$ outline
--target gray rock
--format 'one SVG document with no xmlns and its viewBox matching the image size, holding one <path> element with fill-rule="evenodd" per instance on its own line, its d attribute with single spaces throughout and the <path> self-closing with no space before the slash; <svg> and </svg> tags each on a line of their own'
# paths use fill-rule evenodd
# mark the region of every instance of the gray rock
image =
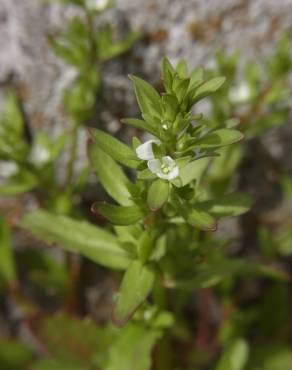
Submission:
<svg viewBox="0 0 292 370">
<path fill-rule="evenodd" d="M 155 81 L 158 75 L 158 64 L 161 57 L 167 54 L 173 62 L 184 56 L 192 67 L 198 64 L 212 65 L 214 51 L 219 48 L 228 51 L 239 49 L 245 58 L 254 58 L 258 55 L 269 53 L 282 31 L 290 27 L 292 23 L 292 0 L 283 0 L 279 3 L 272 0 L 239 1 L 235 0 L 216 1 L 190 0 L 186 1 L 168 0 L 155 1 L 149 0 L 117 0 L 116 8 L 108 12 L 104 18 L 113 22 L 120 33 L 125 33 L 128 27 L 142 29 L 149 40 L 147 44 L 139 42 L 131 55 L 132 60 L 127 60 L 122 68 L 115 63 L 107 69 L 104 78 L 110 94 L 113 86 L 118 90 L 119 99 L 128 104 L 132 101 L 129 83 L 126 78 L 126 71 L 139 69 L 140 73 Z M 27 108 L 35 128 L 44 123 L 52 123 L 62 116 L 60 112 L 60 98 L 62 90 L 73 78 L 74 72 L 62 64 L 52 53 L 47 43 L 46 34 L 60 28 L 77 10 L 72 7 L 63 7 L 57 4 L 46 4 L 41 0 L 0 0 L 0 80 L 4 81 L 11 72 L 16 73 L 24 88 Z M 137 60 L 141 61 L 137 67 Z"/>
</svg>

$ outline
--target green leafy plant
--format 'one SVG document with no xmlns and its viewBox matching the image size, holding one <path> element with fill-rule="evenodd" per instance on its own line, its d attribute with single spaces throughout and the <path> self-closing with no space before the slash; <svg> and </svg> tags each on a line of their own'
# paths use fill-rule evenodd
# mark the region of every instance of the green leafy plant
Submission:
<svg viewBox="0 0 292 370">
<path fill-rule="evenodd" d="M 77 73 L 76 77 L 71 86 L 65 91 L 64 98 L 64 104 L 67 111 L 74 120 L 75 125 L 83 124 L 86 119 L 92 116 L 92 112 L 95 108 L 97 91 L 102 88 L 102 69 L 104 64 L 110 60 L 121 55 L 130 49 L 140 36 L 140 32 L 129 32 L 125 36 L 117 38 L 114 34 L 112 26 L 108 23 L 101 22 L 98 25 L 95 20 L 97 16 L 109 9 L 114 3 L 110 0 L 99 1 L 93 0 L 70 1 L 64 2 L 74 4 L 81 10 L 81 14 L 73 18 L 69 21 L 65 30 L 60 32 L 56 35 L 50 35 L 49 40 L 54 52 L 67 64 L 76 69 Z"/>
<path fill-rule="evenodd" d="M 91 164 L 105 190 L 116 203 L 96 202 L 92 207 L 93 212 L 104 218 L 113 226 L 108 230 L 65 216 L 58 216 L 43 210 L 30 213 L 21 221 L 21 226 L 46 241 L 60 244 L 66 250 L 77 252 L 106 267 L 125 270 L 113 312 L 113 320 L 119 326 L 131 327 L 133 322 L 141 328 L 149 325 L 163 329 L 175 328 L 174 312 L 180 317 L 172 298 L 172 291 L 188 293 L 195 289 L 210 287 L 237 275 L 262 275 L 277 279 L 284 279 L 284 275 L 276 270 L 260 264 L 226 256 L 222 247 L 214 248 L 220 241 L 212 236 L 212 231 L 216 230 L 218 219 L 237 216 L 248 211 L 251 203 L 249 196 L 234 192 L 216 196 L 208 183 L 208 174 L 213 165 L 228 148 L 242 140 L 243 134 L 226 121 L 216 125 L 200 114 L 193 115 L 193 105 L 218 90 L 226 80 L 222 77 L 205 78 L 203 69 L 195 69 L 188 74 L 186 63 L 182 61 L 175 67 L 166 58 L 162 62 L 162 82 L 165 90 L 160 93 L 144 80 L 131 75 L 142 118 L 126 118 L 121 122 L 147 132 L 154 137 L 143 143 L 135 136 L 132 141 L 132 146 L 128 146 L 110 135 L 98 129 L 89 129 L 92 140 L 89 151 Z M 248 350 L 243 340 L 232 344 L 218 366 L 218 370 L 223 366 L 232 369 L 241 369 L 246 362 Z M 158 345 L 155 363 L 158 369 L 170 368 L 171 360 L 169 330 L 164 330 L 164 334 Z M 238 352 L 241 356 L 242 365 L 232 365 Z M 117 361 L 123 362 L 126 354 L 119 353 Z M 130 169 L 130 177 L 126 174 L 121 165 Z M 123 338 L 124 327 L 119 332 Z M 151 365 L 148 359 L 145 369 Z"/>
</svg>

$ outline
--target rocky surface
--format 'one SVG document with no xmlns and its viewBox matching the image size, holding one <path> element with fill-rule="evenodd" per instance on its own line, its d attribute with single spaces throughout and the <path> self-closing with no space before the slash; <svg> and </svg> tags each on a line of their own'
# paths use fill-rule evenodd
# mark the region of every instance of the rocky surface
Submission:
<svg viewBox="0 0 292 370">
<path fill-rule="evenodd" d="M 148 0 L 117 0 L 115 8 L 104 16 L 113 22 L 119 34 L 124 33 L 129 28 L 139 28 L 144 32 L 145 38 L 136 45 L 131 55 L 131 61 L 127 60 L 117 63 L 111 63 L 105 74 L 105 83 L 111 97 L 113 89 L 117 99 L 127 104 L 133 101 L 126 75 L 130 71 L 136 70 L 153 80 L 157 77 L 159 59 L 164 55 L 168 55 L 172 61 L 184 56 L 192 67 L 197 64 L 211 65 L 215 49 L 223 49 L 228 52 L 238 48 L 245 58 L 256 58 L 270 52 L 282 31 L 292 26 L 292 0 L 275 1 L 271 0 L 226 0 L 222 1 L 210 0 L 162 0 L 158 1 Z M 55 122 L 60 100 L 60 93 L 72 78 L 72 70 L 65 68 L 51 52 L 46 39 L 48 33 L 60 28 L 76 9 L 69 7 L 62 7 L 55 3 L 49 4 L 41 0 L 0 0 L 0 82 L 6 81 L 11 72 L 15 74 L 20 82 L 32 123 L 37 127 L 41 124 Z"/>
</svg>

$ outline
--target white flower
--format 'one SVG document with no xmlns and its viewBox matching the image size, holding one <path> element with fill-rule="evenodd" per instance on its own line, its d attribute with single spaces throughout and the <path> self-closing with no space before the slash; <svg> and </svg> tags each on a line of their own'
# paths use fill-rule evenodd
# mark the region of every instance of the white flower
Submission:
<svg viewBox="0 0 292 370">
<path fill-rule="evenodd" d="M 158 176 L 159 178 L 167 180 L 172 180 L 179 176 L 179 169 L 175 161 L 169 156 L 165 156 L 160 159 L 153 159 L 149 160 L 147 164 L 150 171 Z"/>
<path fill-rule="evenodd" d="M 36 144 L 33 148 L 30 154 L 30 161 L 36 165 L 36 166 L 40 166 L 46 163 L 50 160 L 50 153 L 48 149 L 40 145 Z"/>
<path fill-rule="evenodd" d="M 153 144 L 160 145 L 162 143 L 158 140 L 149 140 L 136 148 L 136 153 L 139 158 L 147 161 L 147 165 L 150 171 L 158 177 L 162 179 L 168 180 L 172 180 L 179 176 L 179 169 L 175 161 L 169 156 L 164 156 L 161 158 L 155 158 L 155 155 L 153 151 Z"/>
<path fill-rule="evenodd" d="M 232 103 L 243 103 L 249 100 L 251 92 L 249 87 L 248 84 L 244 83 L 239 84 L 241 85 L 231 88 L 229 94 L 229 98 Z"/>
<path fill-rule="evenodd" d="M 110 3 L 110 0 L 86 0 L 86 5 L 88 9 L 95 11 L 102 11 L 108 7 Z"/>
<path fill-rule="evenodd" d="M 136 148 L 136 153 L 138 157 L 139 158 L 143 160 L 151 160 L 155 158 L 155 156 L 153 152 L 153 148 L 152 146 L 154 143 L 158 145 L 159 145 L 162 143 L 158 140 L 150 140 L 142 144 Z"/>
<path fill-rule="evenodd" d="M 16 174 L 18 170 L 18 165 L 13 162 L 8 161 L 6 162 L 0 162 L 0 177 L 7 178 Z"/>
</svg>

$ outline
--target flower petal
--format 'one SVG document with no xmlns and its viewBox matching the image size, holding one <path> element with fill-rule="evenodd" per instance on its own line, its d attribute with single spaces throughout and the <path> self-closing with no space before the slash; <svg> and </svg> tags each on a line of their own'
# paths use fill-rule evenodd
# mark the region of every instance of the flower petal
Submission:
<svg viewBox="0 0 292 370">
<path fill-rule="evenodd" d="M 172 180 L 179 176 L 179 170 L 178 166 L 176 166 L 169 172 L 168 176 L 168 180 Z"/>
<path fill-rule="evenodd" d="M 167 165 L 170 169 L 174 167 L 176 164 L 176 162 L 169 156 L 166 156 L 162 157 L 162 160 L 163 164 Z"/>
<path fill-rule="evenodd" d="M 159 172 L 156 174 L 157 176 L 158 177 L 165 180 L 169 180 L 169 174 L 164 174 L 164 173 L 160 171 L 161 172 Z"/>
<path fill-rule="evenodd" d="M 158 140 L 150 140 L 142 144 L 136 148 L 136 153 L 138 157 L 139 158 L 143 160 L 151 160 L 155 158 L 154 155 L 152 146 L 153 144 L 154 143 L 158 145 L 159 145 L 162 143 Z"/>
<path fill-rule="evenodd" d="M 179 176 L 179 168 L 176 164 L 175 160 L 174 160 L 169 156 L 165 156 L 161 158 L 163 159 L 155 159 L 149 160 L 147 164 L 150 171 L 155 174 L 160 178 L 166 180 L 172 180 Z M 162 169 L 163 164 L 167 166 L 169 170 L 166 174 Z"/>
<path fill-rule="evenodd" d="M 157 175 L 159 175 L 157 174 L 161 172 L 161 163 L 160 159 L 152 159 L 148 161 L 147 165 L 150 171 L 155 174 Z"/>
</svg>

